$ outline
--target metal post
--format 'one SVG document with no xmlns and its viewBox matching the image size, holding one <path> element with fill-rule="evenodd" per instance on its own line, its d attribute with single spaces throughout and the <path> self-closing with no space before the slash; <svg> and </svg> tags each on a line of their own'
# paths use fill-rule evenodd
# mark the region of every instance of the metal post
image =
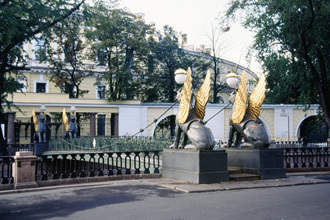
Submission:
<svg viewBox="0 0 330 220">
<path fill-rule="evenodd" d="M 11 155 L 12 155 L 12 148 L 15 143 L 15 127 L 14 123 L 15 117 L 16 112 L 8 112 L 7 115 L 8 113 L 7 134 L 7 135 L 8 154 Z"/>
</svg>

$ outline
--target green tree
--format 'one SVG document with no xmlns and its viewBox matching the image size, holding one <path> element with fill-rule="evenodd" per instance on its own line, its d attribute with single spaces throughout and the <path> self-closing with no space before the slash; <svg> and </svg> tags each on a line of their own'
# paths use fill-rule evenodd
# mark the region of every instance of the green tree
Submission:
<svg viewBox="0 0 330 220">
<path fill-rule="evenodd" d="M 253 46 L 257 52 L 259 60 L 264 62 L 264 67 L 267 74 L 267 82 L 271 86 L 268 95 L 275 101 L 283 101 L 282 94 L 284 97 L 284 101 L 293 103 L 302 102 L 307 105 L 311 102 L 317 101 L 322 108 L 323 114 L 329 128 L 330 126 L 330 79 L 329 75 L 330 49 L 330 40 L 329 42 L 330 31 L 328 27 L 330 22 L 330 2 L 318 0 L 294 0 L 290 1 L 280 0 L 252 0 L 250 1 L 240 0 L 231 1 L 231 5 L 227 12 L 227 16 L 231 16 L 235 17 L 241 9 L 245 10 L 240 14 L 245 16 L 243 19 L 245 26 L 256 32 L 255 41 Z"/>
<path fill-rule="evenodd" d="M 0 28 L 0 124 L 5 122 L 4 102 L 9 108 L 12 103 L 8 100 L 8 96 L 13 94 L 16 90 L 21 88 L 21 86 L 17 81 L 17 79 L 20 75 L 19 71 L 25 68 L 27 62 L 26 55 L 22 48 L 23 44 L 33 39 L 38 34 L 48 30 L 56 24 L 66 19 L 83 4 L 84 4 L 85 0 L 74 0 L 70 1 L 62 0 L 47 1 L 39 0 L 0 0 L 0 19 L 1 23 Z M 6 146 L 6 144 L 1 134 L 0 137 L 0 146 Z M 0 134 L 2 133 L 0 129 Z"/>
<path fill-rule="evenodd" d="M 81 39 L 84 37 L 82 25 L 84 24 L 87 14 L 82 11 L 77 11 L 64 22 L 58 24 L 53 27 L 51 32 L 48 37 L 48 60 L 50 65 L 51 71 L 49 75 L 50 80 L 63 92 L 69 94 L 69 98 L 76 98 L 83 97 L 84 94 L 88 93 L 88 90 L 84 90 L 80 89 L 80 85 L 84 79 L 90 75 L 87 66 L 82 62 L 88 58 L 83 50 L 87 48 Z M 56 47 L 52 46 L 56 43 Z M 64 58 L 61 56 L 64 55 Z"/>
<path fill-rule="evenodd" d="M 175 102 L 176 92 L 175 90 L 176 86 L 174 75 L 175 71 L 179 68 L 185 68 L 184 64 L 184 60 L 186 55 L 181 47 L 180 48 L 179 35 L 172 27 L 165 25 L 162 32 L 158 31 L 156 41 L 153 48 L 154 53 L 154 57 L 157 62 L 156 68 L 157 66 L 156 71 L 163 80 L 163 83 L 161 84 L 162 90 L 161 88 L 162 97 L 161 101 L 166 102 Z"/>
<path fill-rule="evenodd" d="M 103 80 L 108 84 L 109 88 L 107 95 L 108 100 L 115 100 L 132 99 L 136 94 L 133 81 L 135 77 L 145 70 L 145 64 L 147 55 L 147 38 L 150 33 L 151 29 L 150 25 L 147 25 L 140 17 L 121 9 L 116 8 L 113 3 L 107 4 L 103 1 L 99 1 L 92 10 L 93 15 L 91 20 L 89 21 L 88 26 L 91 27 L 87 32 L 87 37 L 91 45 L 92 49 L 91 57 L 94 58 L 99 65 L 106 66 L 106 71 L 101 72 L 98 76 L 98 84 Z"/>
</svg>

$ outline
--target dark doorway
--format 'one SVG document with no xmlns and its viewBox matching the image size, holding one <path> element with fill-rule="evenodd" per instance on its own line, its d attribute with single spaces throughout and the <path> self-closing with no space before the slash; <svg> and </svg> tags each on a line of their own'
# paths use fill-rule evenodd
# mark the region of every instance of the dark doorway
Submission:
<svg viewBox="0 0 330 220">
<path fill-rule="evenodd" d="M 154 132 L 154 137 L 159 138 L 163 138 L 168 139 L 175 135 L 175 122 L 176 116 L 174 115 L 172 115 L 165 118 L 158 123 L 156 128 Z M 174 121 L 174 125 L 173 127 L 173 123 Z"/>
<path fill-rule="evenodd" d="M 328 137 L 328 127 L 325 121 L 322 117 L 318 116 L 312 116 L 307 118 L 301 123 L 301 124 L 299 128 L 299 140 L 305 139 L 306 142 L 326 142 Z"/>
</svg>

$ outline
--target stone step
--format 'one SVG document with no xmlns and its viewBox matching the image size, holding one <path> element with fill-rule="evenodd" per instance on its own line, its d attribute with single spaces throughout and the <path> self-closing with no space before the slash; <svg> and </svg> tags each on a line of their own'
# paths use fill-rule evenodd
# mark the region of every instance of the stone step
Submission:
<svg viewBox="0 0 330 220">
<path fill-rule="evenodd" d="M 239 174 L 230 174 L 229 176 L 229 180 L 232 181 L 247 181 L 256 180 L 260 180 L 260 176 L 259 175 L 251 174 L 241 173 L 237 173 Z"/>
<path fill-rule="evenodd" d="M 229 166 L 228 169 L 229 174 L 238 174 L 242 173 L 242 172 L 241 168 L 237 167 Z"/>
<path fill-rule="evenodd" d="M 229 180 L 232 181 L 244 181 L 259 180 L 260 178 L 260 176 L 259 175 L 243 173 L 241 169 L 242 168 L 230 166 L 228 168 L 229 176 Z"/>
</svg>

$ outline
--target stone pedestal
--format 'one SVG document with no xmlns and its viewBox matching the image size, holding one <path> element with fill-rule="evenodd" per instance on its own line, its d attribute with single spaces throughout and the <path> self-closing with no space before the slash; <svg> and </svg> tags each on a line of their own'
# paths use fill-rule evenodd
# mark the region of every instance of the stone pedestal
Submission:
<svg viewBox="0 0 330 220">
<path fill-rule="evenodd" d="M 226 149 L 228 156 L 228 165 L 237 167 L 241 168 L 243 172 L 248 173 L 259 175 L 261 179 L 269 179 L 286 178 L 286 171 L 284 167 L 283 154 L 283 149 Z"/>
<path fill-rule="evenodd" d="M 227 166 L 227 154 L 225 150 L 215 151 L 189 150 L 177 149 L 164 149 L 162 156 L 162 176 L 165 177 L 174 179 L 181 180 L 192 183 L 200 184 L 209 183 L 217 183 L 225 181 L 228 181 L 229 178 Z"/>
<path fill-rule="evenodd" d="M 37 157 L 32 154 L 34 153 L 27 151 L 25 152 L 16 152 L 15 158 L 14 156 L 15 161 L 13 165 L 14 189 L 28 188 L 36 187 L 38 186 L 35 180 L 36 165 L 36 161 Z"/>
</svg>

